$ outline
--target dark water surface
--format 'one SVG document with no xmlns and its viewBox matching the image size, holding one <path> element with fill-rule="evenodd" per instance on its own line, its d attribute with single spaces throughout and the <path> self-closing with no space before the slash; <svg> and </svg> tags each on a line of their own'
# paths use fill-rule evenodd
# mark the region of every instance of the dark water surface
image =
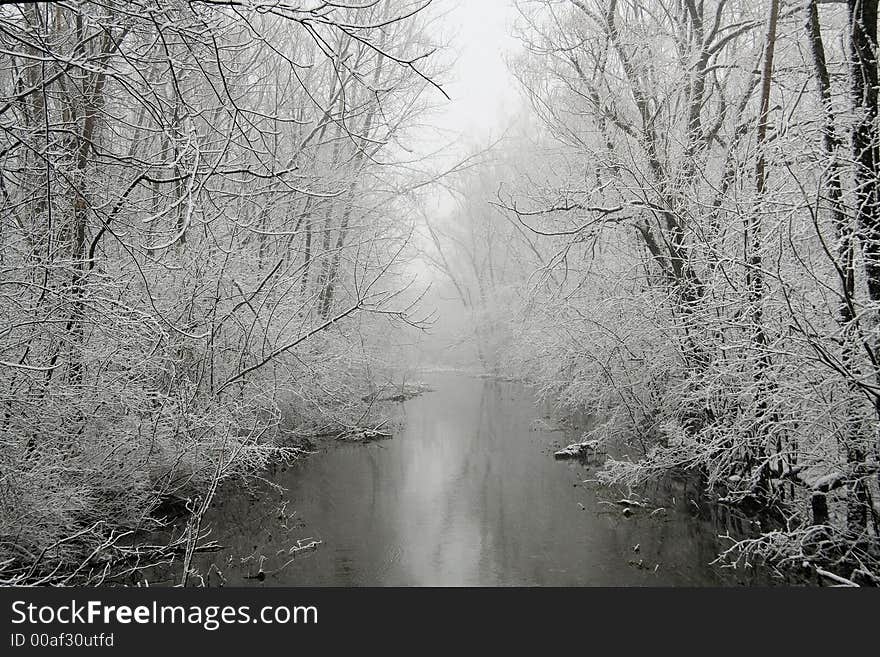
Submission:
<svg viewBox="0 0 880 657">
<path fill-rule="evenodd" d="M 553 460 L 552 451 L 578 435 L 534 428 L 541 415 L 531 392 L 522 385 L 453 374 L 439 374 L 427 379 L 434 390 L 404 404 L 405 425 L 393 439 L 369 444 L 332 444 L 318 454 L 267 474 L 267 479 L 285 488 L 283 493 L 261 484 L 250 491 L 222 494 L 207 519 L 213 528 L 211 538 L 225 546 L 224 551 L 199 557 L 195 562 L 209 584 L 320 585 L 350 586 L 369 585 L 708 585 L 737 582 L 709 565 L 718 550 L 717 529 L 708 519 L 696 517 L 699 503 L 689 501 L 686 489 L 666 489 L 668 513 L 637 512 L 624 518 L 618 505 L 606 503 L 619 497 L 584 481 L 594 472 L 588 465 Z M 290 550 L 310 538 L 321 542 L 314 550 Z"/>
</svg>

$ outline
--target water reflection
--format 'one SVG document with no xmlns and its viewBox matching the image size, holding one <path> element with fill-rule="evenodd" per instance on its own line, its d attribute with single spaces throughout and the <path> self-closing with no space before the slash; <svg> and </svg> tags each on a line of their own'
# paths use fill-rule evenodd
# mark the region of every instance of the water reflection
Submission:
<svg viewBox="0 0 880 657">
<path fill-rule="evenodd" d="M 590 475 L 584 465 L 554 461 L 550 452 L 571 436 L 532 428 L 540 414 L 529 391 L 520 385 L 445 373 L 430 381 L 435 391 L 405 403 L 406 426 L 394 439 L 368 445 L 334 445 L 321 454 L 270 473 L 267 478 L 285 489 L 283 493 L 266 485 L 220 498 L 208 519 L 225 551 L 196 560 L 208 583 L 286 585 L 696 585 L 731 583 L 709 565 L 718 543 L 711 522 L 691 515 L 683 498 L 668 515 L 641 513 L 625 519 L 614 506 L 601 503 L 600 491 L 581 482 Z M 310 537 L 322 541 L 317 550 L 291 553 L 298 540 Z"/>
</svg>

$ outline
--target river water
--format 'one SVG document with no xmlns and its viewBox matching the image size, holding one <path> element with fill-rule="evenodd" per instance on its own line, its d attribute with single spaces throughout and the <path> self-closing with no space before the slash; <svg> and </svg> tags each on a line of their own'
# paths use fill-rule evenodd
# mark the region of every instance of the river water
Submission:
<svg viewBox="0 0 880 657">
<path fill-rule="evenodd" d="M 718 550 L 718 528 L 681 484 L 664 487 L 655 502 L 668 510 L 655 513 L 640 509 L 627 518 L 615 501 L 621 496 L 585 482 L 595 471 L 588 464 L 553 460 L 553 450 L 577 438 L 576 432 L 552 431 L 526 386 L 457 374 L 439 374 L 427 379 L 433 390 L 403 404 L 404 425 L 392 439 L 366 444 L 333 443 L 315 455 L 266 473 L 266 480 L 281 487 L 283 492 L 263 483 L 246 492 L 220 495 L 206 520 L 224 551 L 198 557 L 196 563 L 207 584 L 244 585 L 418 586 L 503 585 L 710 585 L 738 583 L 737 579 L 709 565 Z M 319 541 L 313 549 L 295 549 Z"/>
</svg>

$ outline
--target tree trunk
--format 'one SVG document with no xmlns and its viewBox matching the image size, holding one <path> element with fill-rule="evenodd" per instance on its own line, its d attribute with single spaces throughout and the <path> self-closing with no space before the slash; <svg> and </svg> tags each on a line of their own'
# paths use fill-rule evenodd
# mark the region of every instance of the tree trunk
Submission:
<svg viewBox="0 0 880 657">
<path fill-rule="evenodd" d="M 856 210 L 869 298 L 874 305 L 880 304 L 880 201 L 876 167 L 880 161 L 880 147 L 876 123 L 878 115 L 878 89 L 877 34 L 878 0 L 848 0 L 849 21 L 851 94 L 854 105 L 860 115 L 852 130 L 852 149 L 856 169 L 854 177 L 856 186 Z M 866 484 L 860 475 L 860 470 L 865 460 L 865 451 L 860 445 L 852 445 L 847 451 L 847 460 L 852 472 L 853 480 L 849 493 L 847 509 L 848 527 L 852 533 L 861 533 L 866 528 L 867 516 L 865 507 L 868 496 Z M 875 407 L 880 415 L 880 400 L 875 400 Z M 877 354 L 876 340 L 870 347 Z M 875 378 L 880 382 L 880 371 L 876 371 Z M 880 443 L 874 447 L 880 454 Z"/>
</svg>

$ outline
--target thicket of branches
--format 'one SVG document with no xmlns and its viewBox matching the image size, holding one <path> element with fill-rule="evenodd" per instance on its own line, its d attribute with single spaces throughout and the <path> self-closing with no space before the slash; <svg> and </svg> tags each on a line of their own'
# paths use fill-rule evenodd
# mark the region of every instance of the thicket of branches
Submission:
<svg viewBox="0 0 880 657">
<path fill-rule="evenodd" d="M 606 483 L 634 486 L 677 469 L 692 472 L 720 500 L 761 510 L 774 520 L 759 537 L 737 543 L 727 556 L 741 563 L 758 557 L 827 574 L 838 582 L 878 584 L 880 576 L 880 367 L 877 336 L 880 307 L 880 198 L 876 0 L 842 2 L 710 0 L 545 0 L 519 3 L 519 35 L 528 52 L 512 65 L 532 108 L 523 124 L 539 119 L 543 129 L 515 135 L 504 165 L 486 181 L 471 180 L 495 211 L 490 227 L 481 225 L 478 250 L 462 244 L 461 234 L 472 234 L 473 213 L 465 210 L 448 225 L 437 249 L 448 254 L 514 254 L 522 265 L 499 281 L 485 265 L 473 271 L 483 310 L 506 333 L 493 357 L 515 374 L 528 376 L 562 406 L 591 410 L 601 422 L 591 437 L 629 445 L 628 457 L 608 461 L 601 476 Z"/>
<path fill-rule="evenodd" d="M 416 174 L 398 146 L 432 90 L 424 2 L 280 2 L 71 0 L 66 2 L 4 4 L 0 9 L 0 195 L 0 578 L 3 583 L 95 582 L 155 557 L 194 549 L 198 526 L 177 545 L 150 552 L 131 540 L 131 533 L 155 528 L 161 520 L 156 508 L 170 496 L 192 497 L 195 515 L 223 477 L 252 471 L 283 451 L 274 441 L 284 411 L 286 425 L 313 432 L 344 430 L 365 419 L 378 341 L 363 339 L 390 321 L 407 320 L 396 268 L 412 231 L 401 192 Z"/>
</svg>

